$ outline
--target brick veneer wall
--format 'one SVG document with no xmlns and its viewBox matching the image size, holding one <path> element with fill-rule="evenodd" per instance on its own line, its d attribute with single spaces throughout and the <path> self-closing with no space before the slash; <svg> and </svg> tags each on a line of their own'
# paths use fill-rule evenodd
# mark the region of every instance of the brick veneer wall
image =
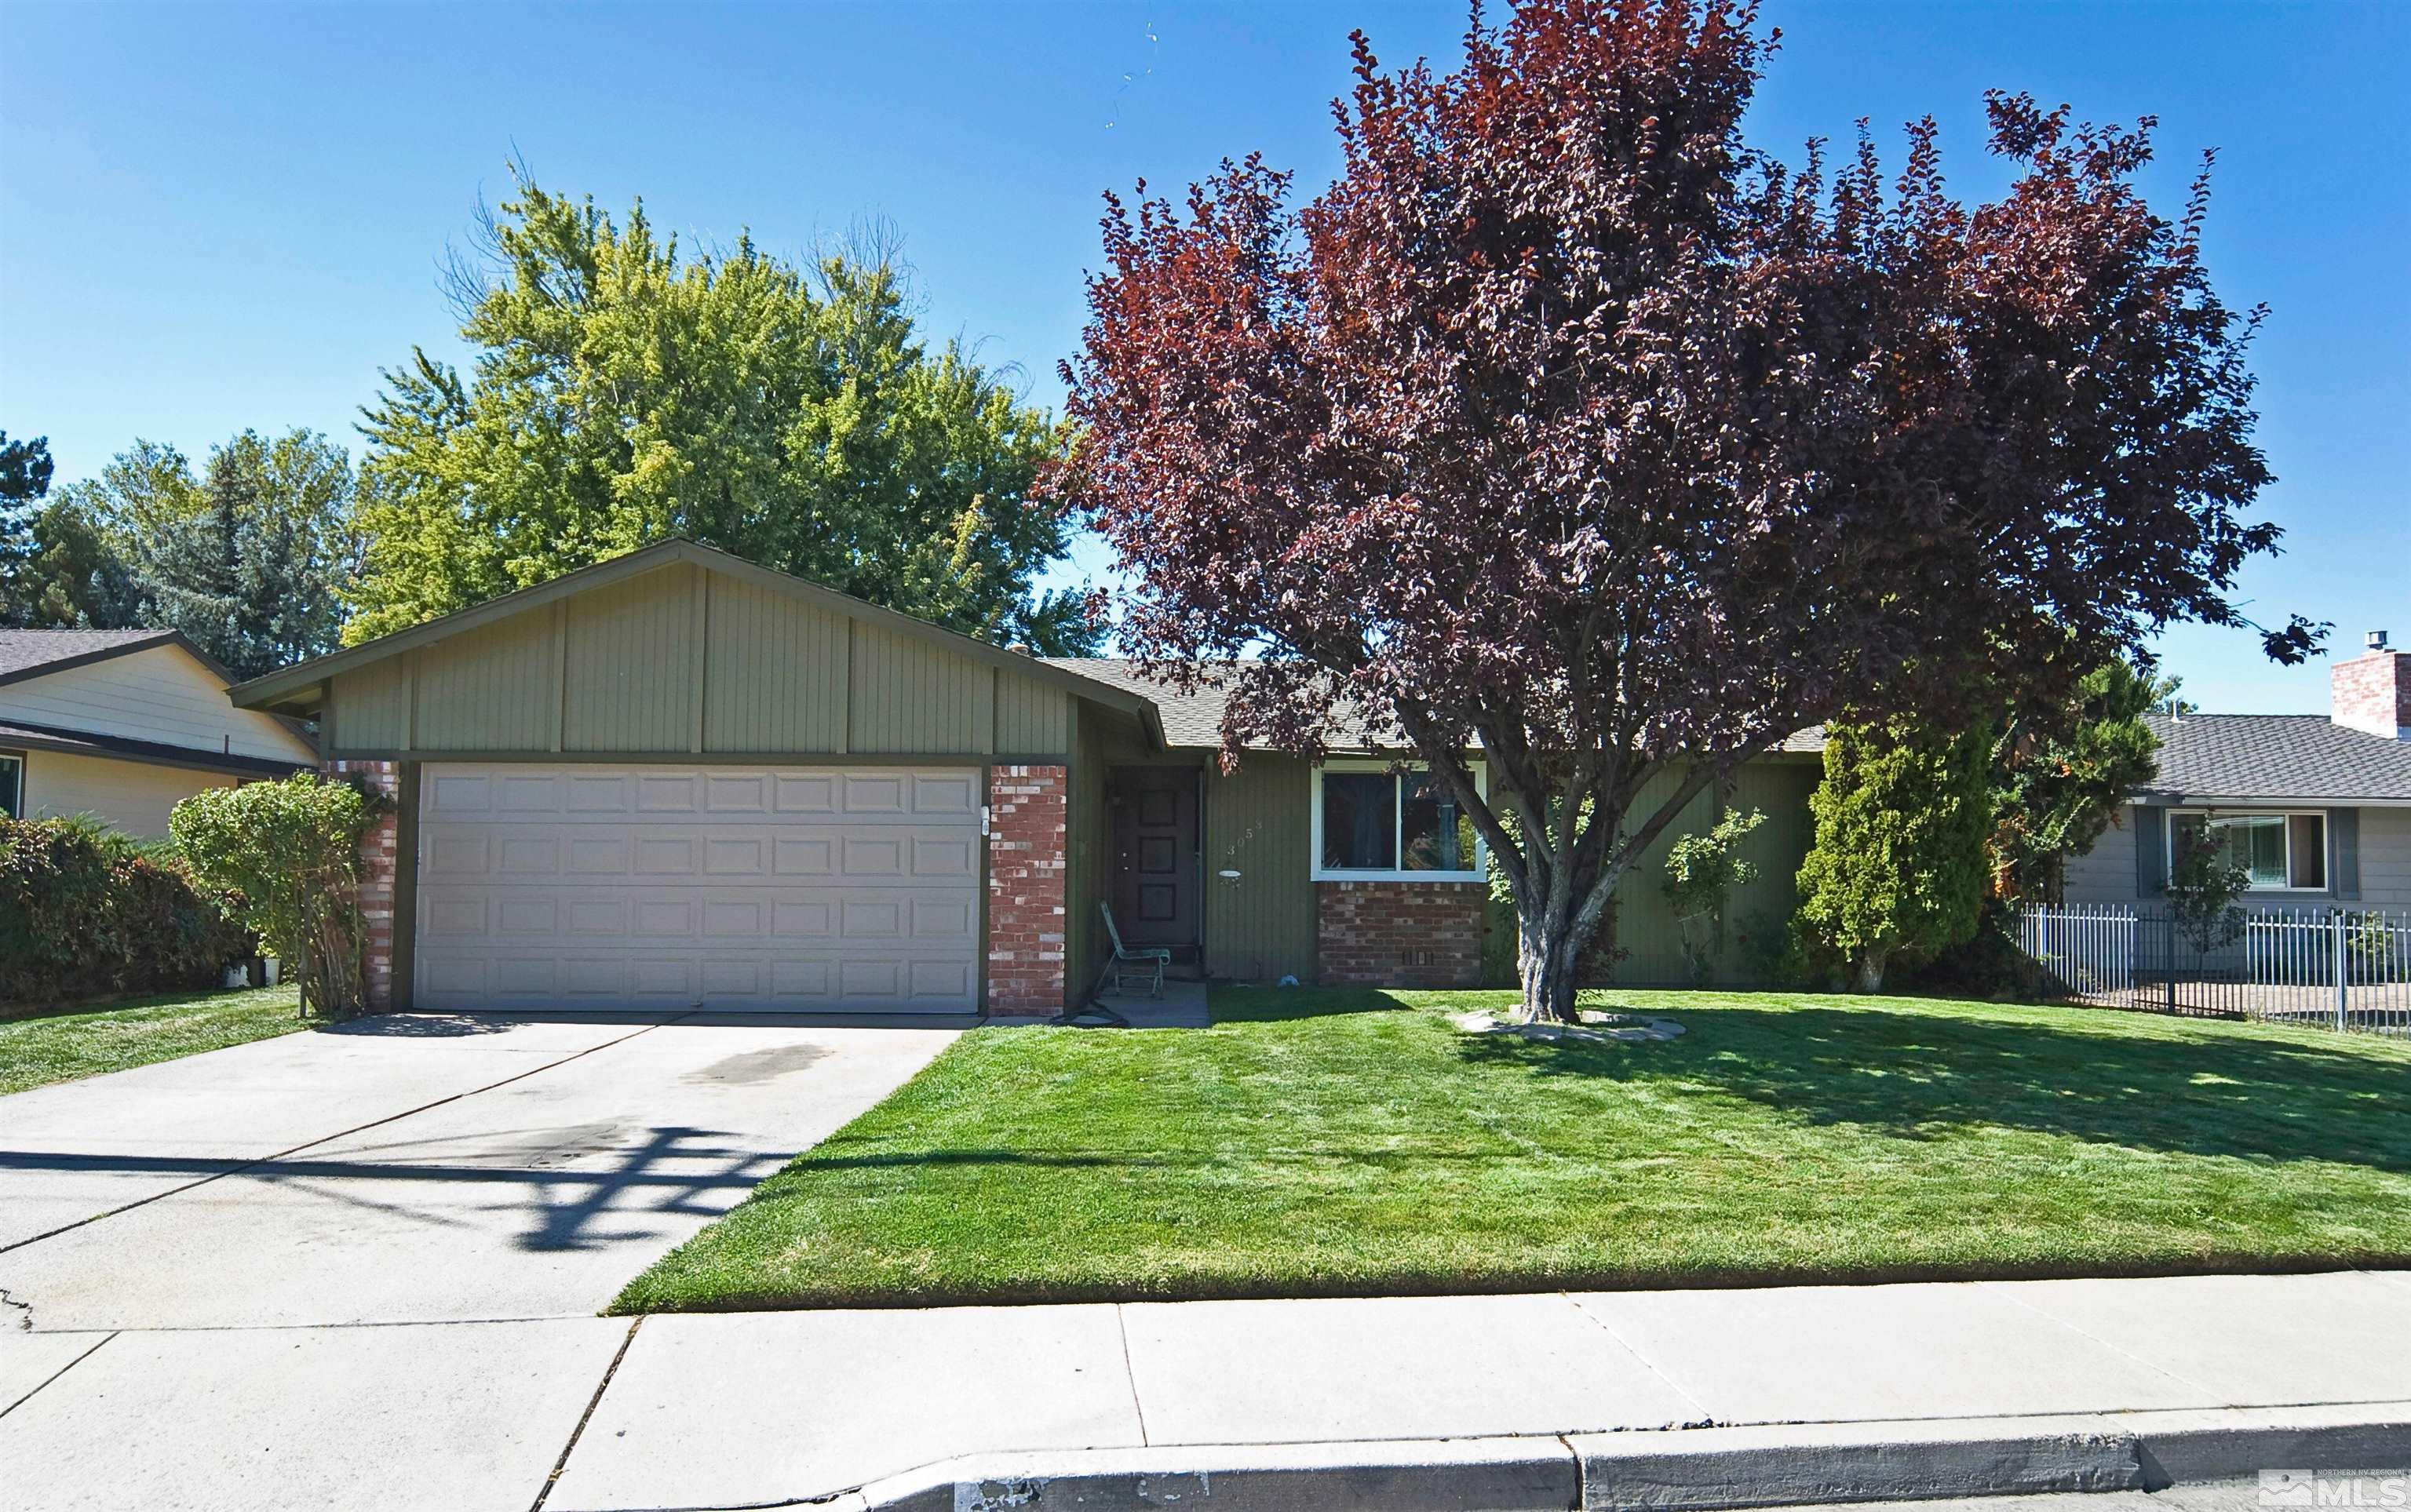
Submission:
<svg viewBox="0 0 2411 1512">
<path fill-rule="evenodd" d="M 358 902 L 367 926 L 362 975 L 371 1011 L 390 1010 L 395 1002 L 396 922 L 400 782 L 400 764 L 388 762 L 337 762 L 325 763 L 329 775 L 357 778 L 389 800 L 385 813 L 363 838 L 360 850 L 360 880 Z"/>
<path fill-rule="evenodd" d="M 997 1016 L 1054 1016 L 1066 1007 L 1067 768 L 1057 765 L 1003 765 L 992 769 L 989 787 L 987 962 L 987 1009 Z"/>
<path fill-rule="evenodd" d="M 2389 738 L 2410 738 L 2411 725 L 2411 652 L 2382 650 L 2331 664 L 2331 719 L 2335 723 Z"/>
<path fill-rule="evenodd" d="M 1479 882 L 1325 881 L 1316 883 L 1319 980 L 1326 984 L 1420 987 L 1467 987 L 1480 984 L 1485 884 Z"/>
</svg>

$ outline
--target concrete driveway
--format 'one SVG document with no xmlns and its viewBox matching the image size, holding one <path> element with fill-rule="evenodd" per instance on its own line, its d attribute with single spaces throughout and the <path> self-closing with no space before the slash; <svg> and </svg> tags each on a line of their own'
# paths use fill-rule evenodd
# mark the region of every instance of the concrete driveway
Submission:
<svg viewBox="0 0 2411 1512">
<path fill-rule="evenodd" d="M 753 1185 L 892 1091 L 952 1040 L 954 1028 L 835 1026 L 779 1019 L 576 1022 L 398 1014 L 242 1046 L 0 1098 L 0 1284 L 15 1326 L 36 1331 L 540 1318 L 594 1314 L 646 1265 L 741 1199 Z"/>
</svg>

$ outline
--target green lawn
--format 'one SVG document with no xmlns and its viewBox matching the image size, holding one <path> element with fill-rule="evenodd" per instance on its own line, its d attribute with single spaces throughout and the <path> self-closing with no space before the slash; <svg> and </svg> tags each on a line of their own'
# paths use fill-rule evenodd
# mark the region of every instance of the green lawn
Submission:
<svg viewBox="0 0 2411 1512">
<path fill-rule="evenodd" d="M 292 1032 L 303 1026 L 297 1017 L 296 989 L 286 986 L 256 990 L 192 994 L 139 999 L 117 1007 L 0 1021 L 0 1094 L 136 1067 Z"/>
<path fill-rule="evenodd" d="M 1690 1032 L 1670 1042 L 1583 1044 L 1466 1036 L 1445 1015 L 1508 994 L 1217 992 L 1211 1031 L 988 1028 L 968 1034 L 904 1088 L 762 1185 L 749 1200 L 629 1284 L 618 1311 L 966 1301 L 1403 1293 L 1677 1284 L 2172 1272 L 2411 1260 L 2411 1045 L 2304 1030 L 2082 1010 L 1809 996 L 1616 993 L 1605 1001 L 1673 1014 Z"/>
</svg>

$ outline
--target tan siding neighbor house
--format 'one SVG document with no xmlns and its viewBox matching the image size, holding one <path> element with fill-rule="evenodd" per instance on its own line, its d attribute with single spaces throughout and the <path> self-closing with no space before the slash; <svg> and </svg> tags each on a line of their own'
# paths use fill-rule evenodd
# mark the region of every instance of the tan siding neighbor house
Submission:
<svg viewBox="0 0 2411 1512">
<path fill-rule="evenodd" d="M 204 788 L 285 775 L 317 763 L 313 743 L 289 721 L 230 703 L 225 673 L 183 637 L 171 631 L 0 631 L 0 810 L 26 819 L 89 814 L 123 833 L 143 838 L 164 836 L 174 804 Z"/>
</svg>

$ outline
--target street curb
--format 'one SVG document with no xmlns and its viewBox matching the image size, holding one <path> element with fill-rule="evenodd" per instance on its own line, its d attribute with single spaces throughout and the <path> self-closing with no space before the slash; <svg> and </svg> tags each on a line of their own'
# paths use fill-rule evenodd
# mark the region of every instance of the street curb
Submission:
<svg viewBox="0 0 2411 1512">
<path fill-rule="evenodd" d="M 1005 1512 L 1009 1509 L 1224 1507 L 1242 1512 L 1298 1512 L 1332 1506 L 1395 1512 L 1558 1512 L 1575 1508 L 1635 1512 L 1723 1512 L 1740 1508 L 2000 1495 L 2150 1490 L 2270 1469 L 2340 1470 L 2411 1464 L 2411 1402 L 2339 1406 L 2182 1411 L 2034 1418 L 1676 1429 L 1547 1437 L 1162 1447 L 967 1455 L 872 1483 L 828 1504 L 846 1512 Z"/>
</svg>

